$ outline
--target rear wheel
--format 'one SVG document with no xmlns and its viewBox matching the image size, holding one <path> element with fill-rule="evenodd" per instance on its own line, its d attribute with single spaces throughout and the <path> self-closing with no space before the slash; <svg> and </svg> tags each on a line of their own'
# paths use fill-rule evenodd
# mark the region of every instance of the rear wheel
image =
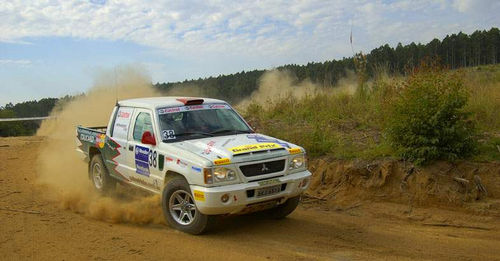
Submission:
<svg viewBox="0 0 500 261">
<path fill-rule="evenodd" d="M 267 214 L 271 217 L 277 219 L 282 219 L 284 218 L 293 212 L 297 207 L 300 201 L 300 195 L 292 198 L 289 198 L 286 202 L 274 208 L 267 210 L 266 211 L 266 215 Z"/>
<path fill-rule="evenodd" d="M 113 191 L 116 185 L 116 181 L 111 177 L 110 177 L 108 172 L 106 168 L 103 163 L 102 158 L 100 154 L 95 154 L 92 158 L 90 165 L 90 177 L 92 181 L 94 189 L 101 194 L 105 194 Z"/>
<path fill-rule="evenodd" d="M 188 184 L 184 178 L 179 176 L 180 177 L 175 177 L 168 182 L 162 193 L 162 207 L 165 218 L 171 227 L 189 234 L 201 234 L 207 230 L 213 218 L 213 216 L 204 215 L 197 209 Z"/>
</svg>

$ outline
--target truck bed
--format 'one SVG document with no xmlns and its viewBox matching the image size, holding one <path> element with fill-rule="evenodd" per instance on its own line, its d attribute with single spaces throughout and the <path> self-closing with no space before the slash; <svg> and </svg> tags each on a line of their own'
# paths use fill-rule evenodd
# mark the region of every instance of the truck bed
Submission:
<svg viewBox="0 0 500 261">
<path fill-rule="evenodd" d="M 107 126 L 88 127 L 78 126 L 77 127 L 77 131 L 84 130 L 86 130 L 99 133 L 105 134 L 107 130 Z"/>
<path fill-rule="evenodd" d="M 77 150 L 84 155 L 86 159 L 89 159 L 89 151 L 93 148 L 100 150 L 104 147 L 106 139 L 106 132 L 107 126 L 88 127 L 78 126 L 77 129 L 77 143 L 79 143 Z"/>
</svg>

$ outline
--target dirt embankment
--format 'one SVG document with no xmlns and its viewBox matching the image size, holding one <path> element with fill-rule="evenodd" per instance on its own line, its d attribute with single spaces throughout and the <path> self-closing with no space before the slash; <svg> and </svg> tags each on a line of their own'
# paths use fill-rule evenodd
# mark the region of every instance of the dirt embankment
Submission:
<svg viewBox="0 0 500 261">
<path fill-rule="evenodd" d="M 406 204 L 412 207 L 428 207 L 457 208 L 466 210 L 476 214 L 484 214 L 500 216 L 500 163 L 484 163 L 462 162 L 455 163 L 439 162 L 427 167 L 419 168 L 402 161 L 391 160 L 369 161 L 353 161 L 331 160 L 324 158 L 311 161 L 310 168 L 314 175 L 309 190 L 306 194 L 309 198 L 325 201 L 335 205 L 347 205 L 353 202 L 365 200 L 374 201 L 385 201 Z"/>
<path fill-rule="evenodd" d="M 41 137 L 0 138 L 0 252 L 3 260 L 187 260 L 199 259 L 201 252 L 205 260 L 444 260 L 500 260 L 500 222 L 498 216 L 491 216 L 492 210 L 481 215 L 450 206 L 464 206 L 488 204 L 497 199 L 497 193 L 492 184 L 498 184 L 498 166 L 480 163 L 478 174 L 488 191 L 488 197 L 481 196 L 479 200 L 469 197 L 463 203 L 463 193 L 458 190 L 456 201 L 447 202 L 447 197 L 439 196 L 434 199 L 432 193 L 443 192 L 443 184 L 449 184 L 450 189 L 461 189 L 448 179 L 463 170 L 467 170 L 463 177 L 469 179 L 476 166 L 467 164 L 448 173 L 432 174 L 447 180 L 439 181 L 423 191 L 427 198 L 412 208 L 408 208 L 407 196 L 417 184 L 425 184 L 425 171 L 415 172 L 407 180 L 409 192 L 400 191 L 401 180 L 406 175 L 404 171 L 397 172 L 401 163 L 392 163 L 393 171 L 385 161 L 370 165 L 360 162 L 325 161 L 312 164 L 310 169 L 315 173 L 309 194 L 296 211 L 284 220 L 273 220 L 256 215 L 229 217 L 222 220 L 215 231 L 199 237 L 188 235 L 151 221 L 150 216 L 161 219 L 160 207 L 149 198 L 130 194 L 130 190 L 124 191 L 127 197 L 77 199 L 74 204 L 66 198 L 62 198 L 49 186 L 36 182 L 43 173 L 36 161 L 47 142 L 54 141 Z M 75 173 L 68 172 L 83 169 L 78 174 L 86 177 L 84 162 L 65 172 L 71 178 Z M 438 169 L 448 170 L 449 165 L 442 163 Z M 446 207 L 435 207 L 427 202 Z"/>
</svg>

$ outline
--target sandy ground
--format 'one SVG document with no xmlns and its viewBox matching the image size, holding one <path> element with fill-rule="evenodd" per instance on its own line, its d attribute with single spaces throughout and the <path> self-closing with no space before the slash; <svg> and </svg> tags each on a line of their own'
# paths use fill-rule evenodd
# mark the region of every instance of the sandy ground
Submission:
<svg viewBox="0 0 500 261">
<path fill-rule="evenodd" d="M 238 260 L 242 259 L 259 260 L 353 260 L 377 259 L 420 260 L 500 260 L 500 217 L 488 215 L 473 215 L 466 212 L 428 208 L 409 209 L 407 205 L 384 202 L 360 201 L 349 207 L 333 208 L 314 201 L 302 204 L 288 219 L 278 221 L 255 215 L 225 218 L 212 233 L 200 236 L 187 235 L 162 225 L 113 224 L 89 218 L 62 208 L 58 202 L 47 199 L 45 187 L 36 185 L 37 171 L 34 164 L 42 138 L 38 137 L 0 138 L 0 260 L 7 260 L 158 260 L 173 259 Z"/>
</svg>

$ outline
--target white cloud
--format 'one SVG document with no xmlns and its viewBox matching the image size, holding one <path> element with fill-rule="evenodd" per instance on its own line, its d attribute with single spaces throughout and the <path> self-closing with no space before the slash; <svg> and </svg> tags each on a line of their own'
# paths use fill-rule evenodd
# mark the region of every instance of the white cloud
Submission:
<svg viewBox="0 0 500 261">
<path fill-rule="evenodd" d="M 3 65 L 13 65 L 26 67 L 31 65 L 32 63 L 33 62 L 29 60 L 25 60 L 21 59 L 19 60 L 7 59 L 0 59 L 0 66 Z"/>
<path fill-rule="evenodd" d="M 498 10 L 500 6 L 500 2 L 496 0 L 454 0 L 453 3 L 453 7 L 457 9 L 459 12 L 464 13 L 470 13 L 481 14 L 488 13 L 495 10 L 499 11 Z"/>
<path fill-rule="evenodd" d="M 352 21 L 356 49 L 368 50 L 381 44 L 398 42 L 425 41 L 461 30 L 486 29 L 492 26 L 499 26 L 498 14 L 500 9 L 495 1 L 489 0 L 482 1 L 462 0 L 447 1 L 419 0 L 414 1 L 406 0 L 393 2 L 360 0 L 312 0 L 308 1 L 294 0 L 231 1 L 227 0 L 145 1 L 140 0 L 118 1 L 113 0 L 69 1 L 28 1 L 15 0 L 0 4 L 0 42 L 23 43 L 29 37 L 43 37 L 47 36 L 118 40 L 131 42 L 156 48 L 166 55 L 179 58 L 194 57 L 206 59 L 220 56 L 243 60 L 260 59 L 266 64 L 318 61 L 350 55 L 349 36 Z M 481 17 L 464 14 L 472 10 L 483 10 Z"/>
</svg>

